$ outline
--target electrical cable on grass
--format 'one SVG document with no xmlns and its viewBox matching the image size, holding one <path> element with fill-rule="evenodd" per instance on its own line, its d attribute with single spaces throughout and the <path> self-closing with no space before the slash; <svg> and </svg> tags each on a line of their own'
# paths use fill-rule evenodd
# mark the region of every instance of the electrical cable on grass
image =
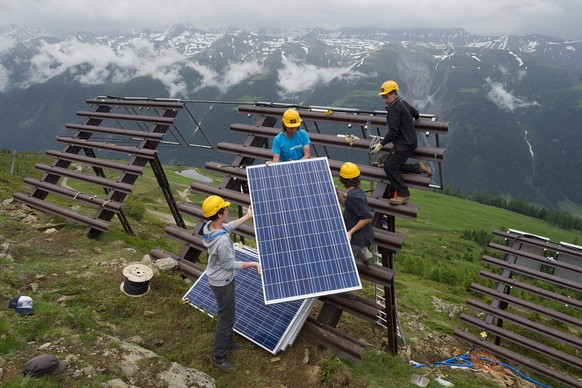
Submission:
<svg viewBox="0 0 582 388">
<path fill-rule="evenodd" d="M 487 365 L 478 361 L 483 361 L 485 362 L 503 366 L 524 379 L 534 384 L 543 388 L 551 388 L 551 387 L 535 380 L 529 377 L 515 368 L 509 365 L 489 357 L 473 355 L 466 354 L 448 359 L 443 361 L 434 363 L 434 367 L 441 366 L 448 366 L 452 368 L 468 368 L 466 369 L 477 368 L 484 369 Z M 425 364 L 417 364 L 412 367 L 416 369 L 423 367 L 430 367 Z"/>
</svg>

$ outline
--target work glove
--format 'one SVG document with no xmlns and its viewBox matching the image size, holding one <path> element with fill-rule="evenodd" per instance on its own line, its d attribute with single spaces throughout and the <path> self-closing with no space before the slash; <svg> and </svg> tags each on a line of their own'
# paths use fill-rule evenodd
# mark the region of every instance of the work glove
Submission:
<svg viewBox="0 0 582 388">
<path fill-rule="evenodd" d="M 378 153 L 383 147 L 384 146 L 380 143 L 379 143 L 371 147 L 369 152 L 370 154 L 374 153 Z"/>
</svg>

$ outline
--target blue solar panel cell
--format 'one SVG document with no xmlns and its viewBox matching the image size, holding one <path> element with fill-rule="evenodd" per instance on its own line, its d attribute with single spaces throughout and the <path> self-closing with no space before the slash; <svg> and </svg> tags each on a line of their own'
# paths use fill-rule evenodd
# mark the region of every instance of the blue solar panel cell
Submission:
<svg viewBox="0 0 582 388">
<path fill-rule="evenodd" d="M 306 160 L 295 161 L 266 165 L 248 166 L 247 172 L 259 258 L 263 272 L 262 282 L 266 304 L 275 303 L 361 289 L 361 284 L 356 265 L 349 243 L 343 218 L 337 197 L 327 158 L 314 158 Z"/>
<path fill-rule="evenodd" d="M 270 305 L 263 304 L 264 297 L 260 279 L 255 270 L 242 270 L 237 272 L 235 280 L 236 284 L 236 314 L 234 331 L 274 354 L 285 349 L 295 338 L 305 321 L 315 302 L 315 299 L 298 300 Z M 208 279 L 204 273 L 184 296 L 192 306 L 206 313 L 211 317 L 216 314 L 217 308 L 214 296 L 208 284 Z M 236 259 L 242 261 L 258 261 L 256 250 L 244 247 L 237 247 L 235 251 Z"/>
</svg>

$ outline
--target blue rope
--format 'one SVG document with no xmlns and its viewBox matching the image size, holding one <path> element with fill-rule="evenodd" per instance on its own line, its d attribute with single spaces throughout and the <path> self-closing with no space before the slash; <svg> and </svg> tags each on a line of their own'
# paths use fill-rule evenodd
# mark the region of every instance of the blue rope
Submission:
<svg viewBox="0 0 582 388">
<path fill-rule="evenodd" d="M 453 357 L 443 361 L 434 363 L 434 366 L 444 366 L 464 368 L 470 368 L 474 366 L 469 355 L 466 354 L 458 357 Z M 509 369 L 516 374 L 528 381 L 543 388 L 551 388 L 551 387 L 540 382 L 534 380 L 524 374 L 515 368 L 507 364 L 485 357 L 477 356 L 479 360 L 491 362 L 500 365 Z M 423 367 L 429 367 L 425 364 L 419 364 L 412 367 L 415 369 Z"/>
</svg>

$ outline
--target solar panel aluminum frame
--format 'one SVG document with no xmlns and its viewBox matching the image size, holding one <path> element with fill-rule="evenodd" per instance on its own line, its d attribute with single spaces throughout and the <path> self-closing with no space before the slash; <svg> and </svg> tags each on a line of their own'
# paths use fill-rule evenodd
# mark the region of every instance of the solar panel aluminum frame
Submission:
<svg viewBox="0 0 582 388">
<path fill-rule="evenodd" d="M 258 274 L 253 270 L 239 270 L 236 277 L 236 303 L 237 307 L 234 330 L 235 332 L 266 350 L 274 355 L 284 350 L 293 343 L 310 313 L 317 299 L 313 298 L 268 306 L 263 304 L 262 289 Z M 208 279 L 204 271 L 202 274 L 182 298 L 193 307 L 213 318 L 217 311 L 216 301 L 208 283 Z M 258 261 L 257 251 L 239 244 L 235 244 L 235 255 L 237 260 L 244 261 Z M 279 328 L 279 335 L 272 336 L 278 341 L 267 340 L 263 329 L 273 330 Z M 258 291 L 259 297 L 255 294 L 249 294 L 244 291 L 252 288 Z M 293 313 L 293 318 L 283 321 L 277 319 L 289 317 L 288 313 Z M 248 315 L 251 310 L 253 315 Z M 274 333 L 268 332 L 269 336 Z M 256 317 L 260 319 L 252 319 Z"/>
<path fill-rule="evenodd" d="M 246 170 L 251 203 L 253 207 L 253 217 L 258 254 L 263 274 L 261 279 L 265 298 L 265 304 L 270 304 L 359 290 L 362 286 L 350 244 L 327 157 L 307 159 L 270 164 L 248 166 Z"/>
</svg>

